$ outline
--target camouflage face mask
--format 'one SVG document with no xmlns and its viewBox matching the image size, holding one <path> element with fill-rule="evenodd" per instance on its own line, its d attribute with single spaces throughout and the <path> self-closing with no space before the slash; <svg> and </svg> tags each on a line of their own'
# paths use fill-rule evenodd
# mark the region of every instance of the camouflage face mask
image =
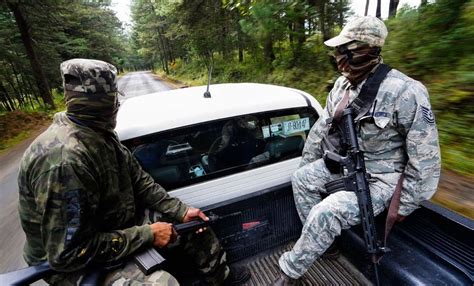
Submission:
<svg viewBox="0 0 474 286">
<path fill-rule="evenodd" d="M 380 52 L 380 48 L 376 47 L 372 47 L 365 43 L 361 42 L 353 42 L 336 48 L 335 58 L 339 71 L 350 81 L 352 85 L 356 85 L 363 81 L 369 74 L 372 69 L 381 62 Z"/>
<path fill-rule="evenodd" d="M 116 124 L 116 118 L 118 107 L 116 69 L 113 65 L 102 61 L 89 59 L 72 59 L 62 63 L 60 67 L 65 91 L 65 96 L 67 109 L 66 113 L 68 117 L 77 123 L 84 125 L 98 131 L 113 132 Z"/>
<path fill-rule="evenodd" d="M 86 93 L 70 91 L 66 91 L 66 103 L 67 109 L 66 114 L 70 117 L 91 128 L 100 131 L 113 132 L 116 125 L 116 118 L 119 106 L 119 100 L 118 102 L 117 92 L 101 93 L 88 94 Z"/>
</svg>

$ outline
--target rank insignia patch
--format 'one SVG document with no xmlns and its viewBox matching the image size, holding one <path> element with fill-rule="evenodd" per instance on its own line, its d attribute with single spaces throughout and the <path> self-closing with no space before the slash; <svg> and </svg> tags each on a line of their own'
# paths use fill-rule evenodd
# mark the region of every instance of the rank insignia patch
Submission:
<svg viewBox="0 0 474 286">
<path fill-rule="evenodd" d="M 435 122 L 434 115 L 431 109 L 428 108 L 423 106 L 420 106 L 421 111 L 423 118 L 426 123 L 430 125 L 434 125 Z"/>
</svg>

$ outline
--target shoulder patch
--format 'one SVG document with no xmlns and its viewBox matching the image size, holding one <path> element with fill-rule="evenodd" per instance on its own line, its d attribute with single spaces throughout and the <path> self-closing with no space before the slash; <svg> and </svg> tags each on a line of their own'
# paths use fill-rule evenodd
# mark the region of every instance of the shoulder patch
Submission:
<svg viewBox="0 0 474 286">
<path fill-rule="evenodd" d="M 429 125 L 434 125 L 435 122 L 434 115 L 431 109 L 424 106 L 420 105 L 420 110 L 422 114 L 423 120 Z"/>
<path fill-rule="evenodd" d="M 374 115 L 374 117 L 390 117 L 390 114 L 386 112 L 384 112 L 378 111 L 380 112 L 375 112 Z"/>
</svg>

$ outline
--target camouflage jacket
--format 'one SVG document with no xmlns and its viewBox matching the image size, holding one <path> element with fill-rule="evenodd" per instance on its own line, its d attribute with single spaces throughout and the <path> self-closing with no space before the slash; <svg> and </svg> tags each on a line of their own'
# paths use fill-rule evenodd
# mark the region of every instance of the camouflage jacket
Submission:
<svg viewBox="0 0 474 286">
<path fill-rule="evenodd" d="M 360 124 L 358 136 L 360 147 L 364 152 L 367 171 L 373 174 L 404 173 L 404 179 L 399 214 L 408 215 L 419 206 L 420 202 L 431 198 L 436 190 L 440 175 L 440 153 L 437 130 L 430 104 L 427 90 L 421 83 L 410 78 L 393 68 L 382 83 L 370 111 L 374 117 L 374 123 L 365 122 Z M 322 137 L 327 131 L 326 119 L 333 116 L 337 105 L 342 99 L 345 92 L 349 89 L 349 102 L 357 97 L 364 82 L 360 83 L 357 87 L 352 87 L 347 79 L 341 75 L 328 95 L 325 108 L 321 116 L 312 128 L 303 150 L 302 160 L 300 166 L 305 165 L 322 157 L 321 141 Z"/>
<path fill-rule="evenodd" d="M 27 238 L 24 250 L 24 259 L 31 265 L 47 260 L 54 270 L 71 272 L 80 269 L 91 262 L 99 262 L 108 263 L 125 257 L 141 247 L 152 244 L 153 237 L 149 225 L 136 226 L 137 218 L 143 215 L 144 207 L 155 210 L 181 221 L 187 209 L 186 205 L 177 199 L 171 198 L 164 189 L 153 181 L 152 177 L 145 173 L 131 154 L 118 140 L 115 134 L 100 134 L 88 128 L 74 123 L 63 113 L 58 113 L 55 117 L 52 125 L 34 141 L 25 153 L 20 166 L 19 183 L 20 200 L 19 209 L 21 223 Z"/>
</svg>

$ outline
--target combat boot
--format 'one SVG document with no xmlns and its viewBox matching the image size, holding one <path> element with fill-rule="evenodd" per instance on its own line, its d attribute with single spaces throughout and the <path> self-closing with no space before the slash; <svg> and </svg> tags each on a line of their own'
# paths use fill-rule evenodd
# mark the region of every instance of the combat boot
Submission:
<svg viewBox="0 0 474 286">
<path fill-rule="evenodd" d="M 229 267 L 230 271 L 228 275 L 224 281 L 224 285 L 227 286 L 241 285 L 249 280 L 251 275 L 250 272 L 247 267 L 243 266 L 234 266 L 234 265 Z"/>
<path fill-rule="evenodd" d="M 334 241 L 331 245 L 321 256 L 322 259 L 336 260 L 338 259 L 340 255 L 340 251 L 337 243 L 335 242 Z"/>
<path fill-rule="evenodd" d="M 280 270 L 280 274 L 278 278 L 276 279 L 275 280 L 272 285 L 275 286 L 296 286 L 300 285 L 300 279 L 294 279 L 285 274 L 284 272 Z"/>
</svg>

